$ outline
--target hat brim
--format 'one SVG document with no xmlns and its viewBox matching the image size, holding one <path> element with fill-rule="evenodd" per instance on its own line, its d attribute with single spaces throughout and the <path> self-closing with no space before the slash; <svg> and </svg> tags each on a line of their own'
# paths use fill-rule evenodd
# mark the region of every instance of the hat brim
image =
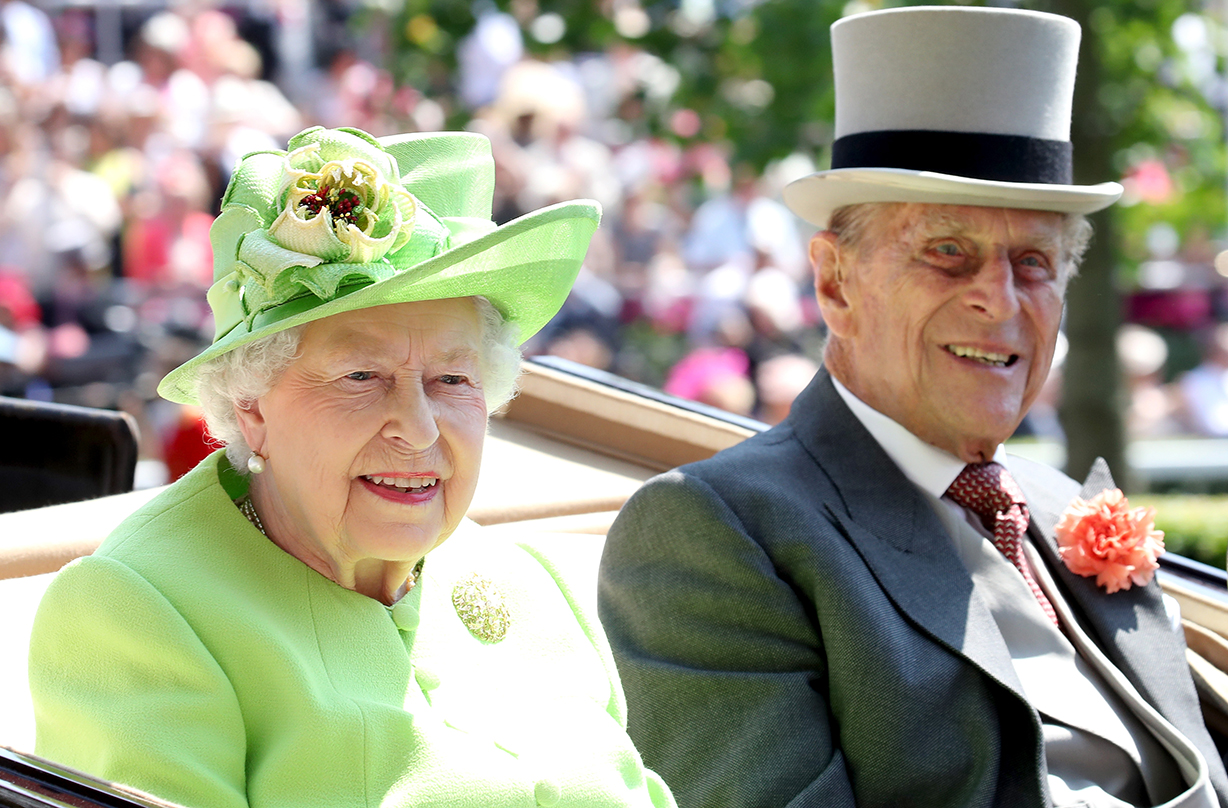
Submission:
<svg viewBox="0 0 1228 808">
<path fill-rule="evenodd" d="M 932 172 L 889 168 L 843 168 L 815 173 L 792 182 L 783 190 L 783 198 L 787 206 L 801 218 L 821 228 L 827 228 L 832 212 L 844 206 L 863 203 L 906 202 L 1010 208 L 1086 214 L 1108 207 L 1121 196 L 1124 188 L 1117 182 L 1106 182 L 1091 186 L 1060 185 L 1039 183 L 1020 183 L 974 179 Z"/>
<path fill-rule="evenodd" d="M 517 324 L 522 343 L 542 328 L 559 311 L 576 278 L 600 218 L 600 205 L 588 199 L 554 205 L 529 213 L 474 240 L 451 249 L 391 277 L 377 282 L 343 286 L 332 300 L 322 300 L 308 293 L 257 316 L 250 326 L 242 322 L 194 358 L 167 375 L 158 386 L 159 395 L 173 402 L 196 404 L 196 376 L 201 365 L 237 347 L 278 332 L 344 312 L 388 304 L 476 296 L 486 297 L 500 312 L 506 321 Z"/>
</svg>

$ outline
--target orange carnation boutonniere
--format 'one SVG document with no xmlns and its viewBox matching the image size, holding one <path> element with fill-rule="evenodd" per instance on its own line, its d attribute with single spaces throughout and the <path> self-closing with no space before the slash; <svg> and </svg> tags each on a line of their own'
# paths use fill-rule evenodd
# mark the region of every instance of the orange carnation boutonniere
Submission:
<svg viewBox="0 0 1228 808">
<path fill-rule="evenodd" d="M 1077 497 L 1062 515 L 1055 529 L 1061 558 L 1072 572 L 1085 577 L 1096 576 L 1096 583 L 1110 593 L 1149 583 L 1159 565 L 1157 559 L 1164 551 L 1163 532 L 1154 528 L 1154 509 L 1148 507 L 1130 508 L 1127 499 L 1119 488 L 1104 491 L 1087 501 Z"/>
</svg>

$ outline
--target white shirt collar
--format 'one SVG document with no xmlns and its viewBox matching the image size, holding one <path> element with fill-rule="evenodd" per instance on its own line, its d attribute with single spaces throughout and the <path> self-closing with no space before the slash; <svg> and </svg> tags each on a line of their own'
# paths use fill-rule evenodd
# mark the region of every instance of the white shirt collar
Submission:
<svg viewBox="0 0 1228 808">
<path fill-rule="evenodd" d="M 830 377 L 838 393 L 856 417 L 911 482 L 937 498 L 941 498 L 966 465 L 963 460 L 920 439 L 896 421 L 877 411 L 851 393 L 838 379 Z M 994 461 L 1006 465 L 1006 452 L 1001 443 L 995 450 Z"/>
</svg>

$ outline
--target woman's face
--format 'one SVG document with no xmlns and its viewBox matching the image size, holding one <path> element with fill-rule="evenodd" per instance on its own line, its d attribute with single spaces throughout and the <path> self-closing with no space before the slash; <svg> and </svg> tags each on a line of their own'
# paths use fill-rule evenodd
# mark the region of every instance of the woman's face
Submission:
<svg viewBox="0 0 1228 808">
<path fill-rule="evenodd" d="M 448 537 L 466 514 L 476 487 L 487 420 L 479 368 L 482 337 L 480 319 L 471 299 L 453 299 L 385 305 L 336 315 L 307 325 L 298 357 L 272 389 L 239 417 L 250 445 L 266 459 L 266 471 L 259 477 L 261 518 L 273 539 L 316 569 L 312 556 L 336 573 L 368 561 L 414 562 Z"/>
</svg>

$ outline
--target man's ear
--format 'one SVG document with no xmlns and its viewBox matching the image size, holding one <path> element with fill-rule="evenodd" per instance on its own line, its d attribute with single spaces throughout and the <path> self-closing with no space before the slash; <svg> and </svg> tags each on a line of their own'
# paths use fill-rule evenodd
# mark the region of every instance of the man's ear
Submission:
<svg viewBox="0 0 1228 808">
<path fill-rule="evenodd" d="M 237 403 L 233 404 L 239 427 L 249 448 L 254 452 L 266 457 L 265 444 L 267 433 L 266 426 L 261 407 L 261 403 L 258 399 L 251 402 L 245 407 Z"/>
<path fill-rule="evenodd" d="M 809 244 L 809 255 L 813 267 L 816 297 L 824 322 L 831 333 L 839 337 L 849 336 L 852 320 L 847 284 L 849 265 L 843 258 L 836 234 L 830 231 L 821 231 L 813 236 Z"/>
</svg>

